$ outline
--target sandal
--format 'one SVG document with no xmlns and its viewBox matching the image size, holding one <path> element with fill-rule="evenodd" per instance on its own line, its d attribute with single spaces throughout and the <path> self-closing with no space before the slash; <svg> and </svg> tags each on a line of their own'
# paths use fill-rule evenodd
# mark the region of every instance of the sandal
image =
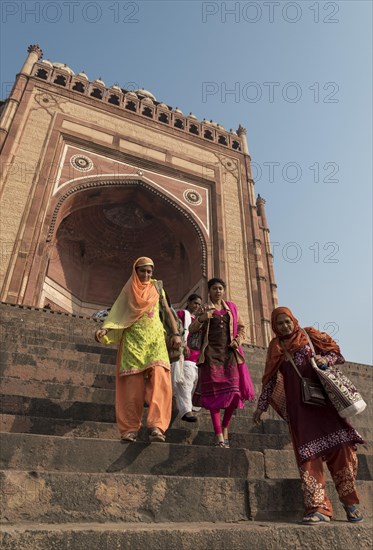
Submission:
<svg viewBox="0 0 373 550">
<path fill-rule="evenodd" d="M 226 445 L 224 441 L 219 441 L 215 443 L 214 446 L 217 447 L 223 448 L 227 448 Z"/>
<path fill-rule="evenodd" d="M 343 505 L 344 508 L 346 512 L 347 520 L 352 523 L 359 522 L 363 521 L 364 519 L 363 515 L 361 513 L 354 503 L 353 505 Z"/>
<path fill-rule="evenodd" d="M 302 521 L 302 524 L 308 525 L 312 525 L 325 522 L 330 522 L 331 518 L 330 517 L 318 512 L 313 512 L 315 513 L 310 513 L 305 516 Z"/>
<path fill-rule="evenodd" d="M 191 422 L 197 422 L 198 418 L 190 412 L 182 416 L 181 419 L 182 421 Z"/>
<path fill-rule="evenodd" d="M 230 448 L 230 443 L 228 439 L 224 439 L 224 444 L 226 448 Z"/>
<path fill-rule="evenodd" d="M 135 442 L 137 439 L 138 434 L 135 432 L 129 432 L 125 434 L 122 434 L 121 437 L 121 441 Z"/>
<path fill-rule="evenodd" d="M 151 442 L 165 442 L 166 438 L 159 428 L 155 428 L 150 431 L 149 438 Z"/>
</svg>

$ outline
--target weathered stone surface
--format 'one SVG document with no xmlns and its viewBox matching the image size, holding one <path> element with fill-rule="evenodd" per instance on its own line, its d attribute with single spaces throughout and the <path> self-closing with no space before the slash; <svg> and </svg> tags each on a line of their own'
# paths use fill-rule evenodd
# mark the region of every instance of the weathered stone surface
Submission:
<svg viewBox="0 0 373 550">
<path fill-rule="evenodd" d="M 119 434 L 117 426 L 112 422 L 101 422 L 63 419 L 50 417 L 6 414 L 2 413 L 0 417 L 0 431 L 10 433 L 26 433 L 64 436 L 69 437 L 86 437 L 118 440 Z M 234 419 L 232 423 L 232 430 L 229 437 L 232 448 L 244 448 L 254 451 L 263 451 L 268 448 L 281 449 L 292 449 L 289 434 L 271 434 L 246 431 L 247 424 Z M 167 443 L 182 443 L 213 446 L 214 436 L 209 415 L 199 412 L 197 415 L 199 420 L 196 424 L 183 422 L 178 419 L 173 420 L 167 432 Z M 145 429 L 141 429 L 138 440 L 147 441 L 148 437 Z M 245 430 L 243 433 L 239 432 L 239 429 Z M 147 421 L 144 414 L 144 423 Z"/>
<path fill-rule="evenodd" d="M 115 417 L 114 404 L 68 401 L 13 395 L 0 394 L 0 422 L 3 418 L 4 431 L 17 431 L 17 425 L 21 426 L 27 419 L 27 425 L 32 426 L 36 423 L 44 426 L 42 433 L 53 433 L 54 425 L 63 426 L 63 422 L 67 422 L 78 427 L 88 422 L 115 423 Z M 257 427 L 252 420 L 253 405 L 248 405 L 247 416 L 240 415 L 234 416 L 231 423 L 230 432 L 233 447 L 243 447 L 258 451 L 260 447 L 251 446 L 251 435 L 265 435 L 278 441 L 281 447 L 291 445 L 287 424 L 280 419 L 267 419 Z M 198 423 L 192 426 L 179 419 L 176 410 L 167 434 L 171 442 L 184 442 L 185 434 L 170 434 L 174 429 L 188 431 L 187 441 L 199 444 L 212 444 L 213 440 L 212 426 L 210 416 L 207 411 L 198 412 Z M 373 437 L 373 426 L 357 427 L 362 436 L 369 442 Z M 67 424 L 60 434 L 71 430 Z M 13 423 L 9 416 L 17 416 L 17 422 Z M 142 423 L 146 424 L 146 409 Z M 51 431 L 47 430 L 49 418 Z M 39 432 L 36 426 L 34 434 Z"/>
<path fill-rule="evenodd" d="M 68 438 L 23 434 L 2 434 L 2 442 L 0 450 L 0 469 L 82 472 L 105 472 L 178 476 L 242 478 L 256 479 L 264 477 L 264 458 L 262 453 L 243 449 L 232 449 L 227 454 L 227 449 L 194 445 L 136 443 L 123 443 L 117 441 L 83 438 Z"/>
<path fill-rule="evenodd" d="M 147 475 L 108 473 L 34 472 L 9 470 L 1 472 L 2 520 L 10 522 L 30 521 L 37 522 L 102 521 L 103 517 L 107 521 L 153 522 L 168 521 L 193 522 L 198 521 L 235 521 L 248 519 L 250 515 L 247 500 L 246 481 L 242 479 L 210 477 L 200 478 L 177 476 Z"/>
<path fill-rule="evenodd" d="M 282 548 L 298 550 L 340 550 L 350 548 L 358 550 L 370 550 L 372 546 L 372 526 L 365 524 L 353 525 L 337 522 L 312 528 L 290 523 L 247 522 L 230 523 L 202 523 L 194 522 L 190 524 L 170 523 L 149 524 L 105 523 L 44 525 L 32 527 L 24 524 L 19 526 L 3 526 L 0 541 L 4 550 L 80 550 L 84 549 L 95 550 L 140 550 L 147 548 L 154 550 L 174 550 L 178 548 L 185 550 L 225 550 L 229 549 L 244 550 L 278 550 Z"/>
<path fill-rule="evenodd" d="M 304 512 L 299 479 L 267 480 L 247 480 L 234 478 L 167 476 L 153 474 L 119 474 L 115 470 L 108 473 L 87 473 L 28 471 L 7 470 L 1 472 L 2 519 L 9 522 L 30 521 L 52 522 L 81 521 L 100 521 L 103 517 L 111 521 L 233 521 L 248 519 L 272 521 L 277 520 L 290 521 L 301 517 Z M 357 486 L 360 498 L 360 506 L 366 518 L 372 518 L 371 504 L 373 493 L 373 483 L 369 481 L 358 481 Z M 334 508 L 334 519 L 343 520 L 345 515 L 332 483 L 327 481 L 327 491 Z"/>
<path fill-rule="evenodd" d="M 303 509 L 299 479 L 286 423 L 270 410 L 261 426 L 255 426 L 251 418 L 256 403 L 236 412 L 230 428 L 231 450 L 213 448 L 214 437 L 209 412 L 200 411 L 197 424 L 182 423 L 175 410 L 165 444 L 149 444 L 146 429 L 142 430 L 136 444 L 120 443 L 114 417 L 114 392 L 115 350 L 98 345 L 92 341 L 92 333 L 98 324 L 90 320 L 6 306 L 7 321 L 0 329 L 3 351 L 0 357 L 1 366 L 0 427 L 2 433 L 1 458 L 2 542 L 5 549 L 14 550 L 69 549 L 110 550 L 114 548 L 138 550 L 148 547 L 152 549 L 215 550 L 258 548 L 338 549 L 352 547 L 371 548 L 371 529 L 369 524 L 349 525 L 329 476 L 326 488 L 334 506 L 334 523 L 313 528 L 287 523 L 273 523 L 280 520 L 293 522 L 302 519 Z M 372 455 L 368 445 L 359 446 L 358 488 L 365 517 L 372 517 Z M 266 350 L 247 346 L 246 352 L 255 385 L 259 390 Z M 344 370 L 369 395 L 372 367 L 348 363 Z M 352 421 L 369 443 L 373 438 L 371 407 Z"/>
</svg>

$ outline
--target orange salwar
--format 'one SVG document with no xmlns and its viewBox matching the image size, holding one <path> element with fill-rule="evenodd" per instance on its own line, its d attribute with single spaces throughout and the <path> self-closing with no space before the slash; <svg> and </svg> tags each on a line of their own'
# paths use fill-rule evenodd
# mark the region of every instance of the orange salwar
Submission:
<svg viewBox="0 0 373 550">
<path fill-rule="evenodd" d="M 356 490 L 355 481 L 357 469 L 357 456 L 355 450 L 350 446 L 346 446 L 330 452 L 325 456 L 325 461 L 329 470 L 341 502 L 346 505 L 359 504 L 359 499 Z M 313 513 L 318 512 L 331 517 L 333 512 L 331 503 L 325 491 L 325 478 L 323 468 L 323 459 L 320 457 L 315 459 L 305 462 L 299 467 L 301 477 L 304 502 L 306 513 Z"/>
<path fill-rule="evenodd" d="M 119 431 L 122 435 L 131 432 L 138 432 L 140 428 L 144 409 L 144 402 L 149 405 L 147 420 L 147 426 L 149 429 L 154 428 L 158 428 L 164 433 L 167 429 L 171 421 L 172 403 L 171 374 L 169 370 L 161 366 L 154 366 L 140 373 L 119 376 L 119 365 L 117 365 L 116 386 L 116 418 Z"/>
</svg>

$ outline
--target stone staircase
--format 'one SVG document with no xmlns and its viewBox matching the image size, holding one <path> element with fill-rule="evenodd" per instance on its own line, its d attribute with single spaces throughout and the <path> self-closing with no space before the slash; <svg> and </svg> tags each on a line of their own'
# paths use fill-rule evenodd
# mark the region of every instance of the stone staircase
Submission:
<svg viewBox="0 0 373 550">
<path fill-rule="evenodd" d="M 299 525 L 303 510 L 298 474 L 286 425 L 272 411 L 259 429 L 251 420 L 254 404 L 238 412 L 231 423 L 231 449 L 214 448 L 212 428 L 208 412 L 200 411 L 197 425 L 182 423 L 175 413 L 166 442 L 149 444 L 145 429 L 136 443 L 120 443 L 114 420 L 115 350 L 96 344 L 92 337 L 96 321 L 32 308 L 0 304 L 1 356 L 1 448 L 1 548 L 12 550 L 71 549 L 192 550 L 303 548 L 372 548 L 372 455 L 367 444 L 359 448 L 358 486 L 366 521 L 359 525 L 348 524 L 332 483 L 328 480 L 329 494 L 336 510 L 332 524 L 310 527 Z M 372 367 L 348 362 L 343 370 L 362 390 L 368 402 L 372 385 Z M 266 350 L 247 346 L 245 350 L 255 386 L 259 390 Z M 372 439 L 372 407 L 352 422 L 369 443 Z"/>
</svg>

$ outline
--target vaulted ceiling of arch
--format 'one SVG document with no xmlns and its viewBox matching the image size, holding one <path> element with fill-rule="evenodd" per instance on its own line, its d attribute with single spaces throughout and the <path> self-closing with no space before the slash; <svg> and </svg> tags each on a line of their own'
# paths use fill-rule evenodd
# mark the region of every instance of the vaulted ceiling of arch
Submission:
<svg viewBox="0 0 373 550">
<path fill-rule="evenodd" d="M 172 243 L 186 237 L 186 231 L 190 232 L 188 240 L 196 238 L 195 232 L 176 210 L 166 203 L 156 199 L 151 193 L 134 187 L 101 189 L 77 194 L 72 200 L 65 213 L 69 213 L 60 224 L 57 234 L 57 241 L 61 246 L 63 242 L 71 241 L 80 243 L 87 261 L 99 258 L 118 260 L 118 255 L 132 259 L 137 249 L 142 248 L 148 243 L 150 248 L 159 243 L 162 259 L 172 259 Z"/>
<path fill-rule="evenodd" d="M 133 262 L 138 256 L 145 255 L 153 257 L 156 267 L 156 276 L 168 282 L 168 287 L 176 298 L 184 295 L 195 281 L 200 279 L 202 270 L 202 249 L 198 234 L 193 226 L 178 210 L 143 188 L 129 186 L 125 188 L 101 188 L 78 193 L 68 200 L 63 213 L 64 217 L 57 228 L 55 241 L 56 251 L 56 261 L 50 265 L 49 276 L 80 299 L 100 303 L 110 303 L 130 274 Z M 105 290 L 105 300 L 101 300 L 100 293 L 96 290 L 104 287 L 110 281 L 111 290 Z"/>
</svg>

